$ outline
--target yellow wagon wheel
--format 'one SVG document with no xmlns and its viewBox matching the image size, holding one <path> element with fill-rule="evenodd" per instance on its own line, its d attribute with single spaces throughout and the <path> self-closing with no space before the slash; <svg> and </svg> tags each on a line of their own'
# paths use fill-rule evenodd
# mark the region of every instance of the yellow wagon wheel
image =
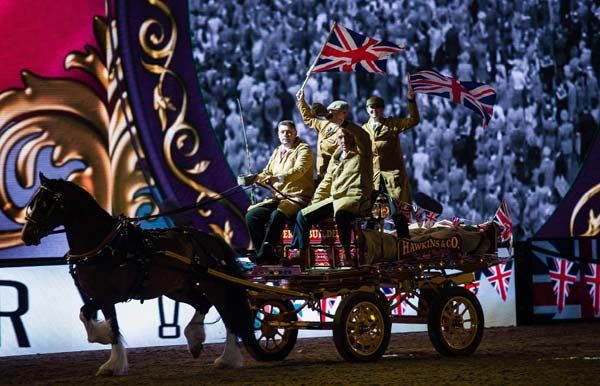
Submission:
<svg viewBox="0 0 600 386">
<path fill-rule="evenodd" d="M 274 300 L 259 300 L 256 304 L 253 311 L 254 321 L 254 335 L 244 339 L 244 344 L 249 354 L 257 361 L 276 361 L 285 359 L 293 349 L 297 340 L 298 332 L 297 328 L 290 328 L 288 323 L 297 321 L 297 316 L 292 302 L 288 300 Z"/>
<path fill-rule="evenodd" d="M 370 362 L 379 359 L 386 350 L 390 340 L 391 328 L 390 314 L 388 305 L 376 294 L 364 292 L 357 292 L 344 297 L 338 308 L 334 319 L 333 336 L 336 347 L 341 356 L 345 359 L 352 362 Z"/>
<path fill-rule="evenodd" d="M 479 345 L 483 335 L 484 325 L 484 317 L 480 303 L 474 294 L 462 287 L 450 287 L 441 290 L 440 295 L 435 297 L 432 302 L 428 319 L 428 331 L 430 339 L 434 347 L 440 354 L 448 356 L 460 356 L 472 354 Z"/>
</svg>

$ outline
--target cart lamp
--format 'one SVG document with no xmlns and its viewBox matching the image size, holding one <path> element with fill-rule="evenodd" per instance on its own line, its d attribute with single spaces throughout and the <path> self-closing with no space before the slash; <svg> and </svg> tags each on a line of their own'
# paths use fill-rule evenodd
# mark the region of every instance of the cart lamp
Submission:
<svg viewBox="0 0 600 386">
<path fill-rule="evenodd" d="M 380 193 L 372 207 L 372 216 L 377 220 L 384 219 L 390 215 L 390 209 L 388 200 L 386 196 L 382 193 Z"/>
</svg>

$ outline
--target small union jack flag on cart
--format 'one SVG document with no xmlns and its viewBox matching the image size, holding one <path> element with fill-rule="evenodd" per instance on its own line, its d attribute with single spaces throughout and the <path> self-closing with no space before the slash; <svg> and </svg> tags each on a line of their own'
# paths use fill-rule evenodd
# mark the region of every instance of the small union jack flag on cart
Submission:
<svg viewBox="0 0 600 386">
<path fill-rule="evenodd" d="M 496 212 L 494 217 L 494 221 L 502 227 L 501 238 L 502 242 L 508 241 L 512 239 L 512 222 L 506 201 L 503 200 L 500 205 Z"/>
<path fill-rule="evenodd" d="M 440 221 L 436 223 L 436 226 L 446 227 L 456 229 L 460 229 L 461 225 L 463 222 L 461 218 L 454 216 L 451 220 L 445 219 Z"/>
<path fill-rule="evenodd" d="M 393 203 L 397 211 L 405 217 L 409 224 L 412 220 L 413 207 L 412 205 L 397 198 L 393 198 Z"/>
<path fill-rule="evenodd" d="M 432 211 L 426 210 L 425 209 L 426 223 L 426 227 L 429 228 L 433 227 L 435 224 L 439 215 L 440 214 Z"/>
<path fill-rule="evenodd" d="M 450 99 L 454 102 L 462 105 L 474 111 L 483 117 L 483 126 L 485 127 L 492 117 L 496 96 L 495 90 L 490 86 L 482 83 L 471 81 L 460 81 L 457 79 L 445 76 L 433 70 L 424 70 L 410 75 L 410 83 L 413 88 L 414 92 L 430 94 Z"/>
<path fill-rule="evenodd" d="M 394 53 L 405 50 L 405 46 L 400 46 L 390 42 L 378 40 L 361 34 L 342 26 L 336 22 L 333 26 L 330 34 L 313 68 L 309 71 L 310 73 L 335 71 L 336 72 L 369 72 L 383 74 L 385 73 L 386 61 L 389 56 Z"/>
<path fill-rule="evenodd" d="M 508 242 L 508 250 L 510 255 L 512 255 L 513 233 L 513 226 L 509 211 L 508 206 L 505 200 L 502 201 L 494 216 L 493 222 L 499 225 L 500 229 L 500 237 L 502 244 Z"/>
</svg>

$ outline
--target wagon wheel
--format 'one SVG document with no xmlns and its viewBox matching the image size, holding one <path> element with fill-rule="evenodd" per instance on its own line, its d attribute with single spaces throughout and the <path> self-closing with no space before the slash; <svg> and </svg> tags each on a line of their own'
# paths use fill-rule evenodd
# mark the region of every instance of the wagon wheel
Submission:
<svg viewBox="0 0 600 386">
<path fill-rule="evenodd" d="M 368 362 L 375 361 L 381 357 L 387 348 L 390 340 L 391 328 L 390 312 L 387 303 L 383 301 L 381 296 L 375 294 L 363 292 L 358 292 L 344 297 L 339 306 L 335 315 L 333 329 L 333 336 L 336 348 L 341 356 L 349 362 Z"/>
<path fill-rule="evenodd" d="M 474 294 L 462 287 L 450 287 L 442 290 L 439 296 L 433 297 L 428 318 L 428 331 L 430 339 L 435 349 L 441 354 L 447 356 L 460 356 L 472 354 L 479 345 L 483 335 L 484 325 L 484 318 L 482 308 L 478 300 Z"/>
<path fill-rule="evenodd" d="M 257 361 L 276 361 L 285 359 L 292 350 L 296 342 L 299 331 L 295 328 L 278 327 L 273 324 L 284 322 L 287 323 L 297 321 L 297 316 L 292 302 L 288 300 L 259 300 L 256 304 L 256 310 L 253 311 L 254 330 L 254 334 L 244 340 L 245 347 L 249 354 Z"/>
</svg>

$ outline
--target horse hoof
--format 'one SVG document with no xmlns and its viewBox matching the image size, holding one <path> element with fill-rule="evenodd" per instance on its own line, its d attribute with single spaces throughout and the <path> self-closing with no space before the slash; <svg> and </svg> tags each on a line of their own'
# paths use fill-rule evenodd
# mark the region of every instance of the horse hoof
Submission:
<svg viewBox="0 0 600 386">
<path fill-rule="evenodd" d="M 104 368 L 100 368 L 95 375 L 98 377 L 112 377 L 114 374 L 113 370 Z"/>
<path fill-rule="evenodd" d="M 243 360 L 241 357 L 237 358 L 229 358 L 229 360 L 224 359 L 224 358 L 225 357 L 221 356 L 214 361 L 215 367 L 222 369 L 233 369 L 242 368 L 243 366 Z"/>
<path fill-rule="evenodd" d="M 203 349 L 203 345 L 201 344 L 198 345 L 192 349 L 191 347 L 189 350 L 189 351 L 194 359 L 197 359 L 200 355 Z"/>
<path fill-rule="evenodd" d="M 116 370 L 114 369 L 101 367 L 98 371 L 97 370 L 96 376 L 101 377 L 105 377 L 122 376 L 127 374 L 127 369 Z"/>
<path fill-rule="evenodd" d="M 97 371 L 96 376 L 103 377 L 107 377 L 122 376 L 128 373 L 128 364 L 119 364 L 109 361 L 101 366 Z"/>
</svg>

